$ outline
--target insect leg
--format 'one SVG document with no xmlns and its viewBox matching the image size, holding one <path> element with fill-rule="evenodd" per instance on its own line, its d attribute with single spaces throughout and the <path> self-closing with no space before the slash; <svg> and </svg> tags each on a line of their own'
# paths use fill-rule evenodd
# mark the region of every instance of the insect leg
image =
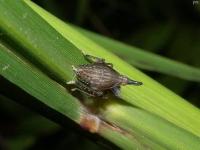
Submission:
<svg viewBox="0 0 200 150">
<path fill-rule="evenodd" d="M 92 89 L 86 84 L 80 81 L 77 81 L 76 84 L 77 88 L 79 91 L 84 93 L 90 96 L 94 97 L 95 96 L 93 90 L 94 89 Z"/>
<path fill-rule="evenodd" d="M 75 84 L 76 82 L 73 80 L 66 82 L 66 84 L 71 85 L 71 84 Z"/>
<path fill-rule="evenodd" d="M 98 96 L 96 97 L 100 97 L 104 95 L 104 92 L 103 91 L 99 91 L 94 89 L 86 84 L 80 81 L 79 80 L 76 84 L 79 90 L 80 91 L 90 96 L 94 97 Z"/>
<path fill-rule="evenodd" d="M 100 91 L 92 91 L 94 95 L 100 97 L 104 95 L 104 92 Z"/>
<path fill-rule="evenodd" d="M 89 62 L 94 63 L 104 63 L 105 61 L 105 59 L 100 58 L 89 55 L 85 55 L 85 57 Z"/>
<path fill-rule="evenodd" d="M 106 63 L 106 65 L 112 68 L 113 68 L 113 64 L 111 63 Z"/>
<path fill-rule="evenodd" d="M 78 88 L 74 88 L 70 90 L 73 92 L 75 91 L 79 91 L 89 96 L 93 97 L 95 96 L 85 91 Z"/>
<path fill-rule="evenodd" d="M 111 89 L 115 96 L 118 97 L 120 96 L 120 88 L 119 87 L 115 87 Z"/>
<path fill-rule="evenodd" d="M 74 75 L 72 80 L 67 82 L 66 83 L 66 84 L 71 85 L 76 83 L 75 79 L 76 75 Z M 73 69 L 73 66 L 72 67 Z"/>
</svg>

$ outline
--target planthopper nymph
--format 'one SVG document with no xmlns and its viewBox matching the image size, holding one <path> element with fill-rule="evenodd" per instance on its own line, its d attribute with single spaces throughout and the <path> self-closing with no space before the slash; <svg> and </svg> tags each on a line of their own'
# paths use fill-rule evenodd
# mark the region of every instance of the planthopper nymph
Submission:
<svg viewBox="0 0 200 150">
<path fill-rule="evenodd" d="M 85 55 L 86 59 L 91 62 L 90 64 L 86 64 L 77 66 L 78 67 L 72 66 L 72 68 L 75 73 L 76 80 L 73 80 L 66 83 L 69 84 L 73 84 L 77 87 L 72 89 L 72 91 L 78 90 L 90 96 L 95 97 L 103 97 L 108 91 L 112 91 L 116 97 L 120 95 L 120 86 L 123 85 L 127 85 L 129 84 L 138 86 L 143 84 L 141 83 L 143 82 L 135 81 L 123 75 L 120 75 L 117 71 L 113 69 L 113 65 L 110 63 L 106 63 L 104 59 L 103 59 L 88 55 Z"/>
</svg>

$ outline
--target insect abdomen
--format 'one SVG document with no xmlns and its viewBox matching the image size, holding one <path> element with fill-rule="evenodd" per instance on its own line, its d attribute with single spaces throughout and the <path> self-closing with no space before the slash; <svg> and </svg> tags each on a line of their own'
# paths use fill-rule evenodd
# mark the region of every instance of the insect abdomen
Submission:
<svg viewBox="0 0 200 150">
<path fill-rule="evenodd" d="M 112 85 L 115 85 L 117 77 L 118 77 L 116 73 L 110 68 L 106 66 L 102 65 L 84 65 L 86 66 L 82 66 L 78 69 L 79 71 L 78 75 L 80 79 L 87 83 L 91 88 L 98 90 L 105 90 L 110 88 L 114 86 Z"/>
</svg>

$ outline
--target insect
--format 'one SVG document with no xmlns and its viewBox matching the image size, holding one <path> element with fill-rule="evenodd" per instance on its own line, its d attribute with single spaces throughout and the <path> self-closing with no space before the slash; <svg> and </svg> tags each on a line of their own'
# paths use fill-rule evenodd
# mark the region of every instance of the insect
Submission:
<svg viewBox="0 0 200 150">
<path fill-rule="evenodd" d="M 143 84 L 142 82 L 136 81 L 133 80 L 123 75 L 120 75 L 117 71 L 113 69 L 113 64 L 109 63 L 106 63 L 104 59 L 88 55 L 85 55 L 86 59 L 92 64 L 87 64 L 76 66 L 78 67 L 72 66 L 72 68 L 75 73 L 76 80 L 73 80 L 66 83 L 68 84 L 72 84 L 76 85 L 76 88 L 70 89 L 73 91 L 78 90 L 90 96 L 95 97 L 103 97 L 109 90 L 113 92 L 115 96 L 119 96 L 120 94 L 120 86 L 123 85 L 127 85 L 129 84 L 138 86 Z"/>
</svg>

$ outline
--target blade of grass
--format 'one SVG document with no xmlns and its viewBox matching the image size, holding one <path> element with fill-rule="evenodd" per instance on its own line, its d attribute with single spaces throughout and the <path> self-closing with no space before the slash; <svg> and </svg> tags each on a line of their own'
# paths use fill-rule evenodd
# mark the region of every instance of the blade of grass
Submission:
<svg viewBox="0 0 200 150">
<path fill-rule="evenodd" d="M 15 55 L 10 51 L 0 44 L 0 59 L 1 61 L 0 66 L 1 70 L 0 74 L 15 84 L 16 84 L 31 95 L 36 97 L 40 101 L 46 105 L 61 113 L 75 121 L 80 124 L 84 123 L 80 120 L 84 120 L 83 118 L 84 114 L 81 110 L 85 109 L 81 107 L 79 108 L 80 103 L 75 99 L 70 96 L 65 90 L 64 88 L 60 86 L 44 75 L 39 71 L 28 64 Z M 100 130 L 97 132 L 104 137 L 110 140 L 114 143 L 120 147 L 124 149 L 133 149 L 139 148 L 144 150 L 148 147 L 153 147 L 157 149 L 163 149 L 159 145 L 155 144 L 151 141 L 146 139 L 140 135 L 134 133 L 134 137 L 130 134 L 123 135 L 120 131 L 102 121 L 99 125 Z M 77 109 L 71 106 L 71 102 L 75 104 L 77 103 Z M 77 118 L 70 114 L 74 112 L 76 114 Z M 32 109 L 36 110 L 33 105 Z M 69 95 L 68 98 L 64 96 Z M 27 101 L 27 103 L 32 103 L 28 101 Z M 50 118 L 53 116 L 49 116 Z"/>
<path fill-rule="evenodd" d="M 144 150 L 152 145 L 152 142 L 148 140 L 144 141 L 136 139 L 131 134 L 125 135 L 114 127 L 101 120 L 94 116 L 88 114 L 85 109 L 76 98 L 72 97 L 64 88 L 49 78 L 29 64 L 16 55 L 7 48 L 0 43 L 0 75 L 4 77 L 10 81 L 15 84 L 28 93 L 36 98 L 48 108 L 52 109 L 63 115 L 64 117 L 59 118 L 59 116 L 54 116 L 50 111 L 47 116 L 54 120 L 56 118 L 56 120 L 62 119 L 60 121 L 65 123 L 61 125 L 67 126 L 65 124 L 68 117 L 74 121 L 84 127 L 84 126 L 92 129 L 95 128 L 95 120 L 92 118 L 91 122 L 89 122 L 91 117 L 95 117 L 97 120 L 97 128 L 98 126 L 97 132 L 101 135 L 114 143 L 118 146 L 123 149 L 134 149 L 139 147 L 140 149 Z M 40 109 L 38 105 L 31 105 L 32 109 L 36 110 Z M 25 104 L 29 105 L 35 103 L 34 101 L 32 102 L 27 99 Z M 160 147 L 159 145 L 153 144 L 154 147 Z"/>
<path fill-rule="evenodd" d="M 95 56 L 100 57 L 105 57 L 106 61 L 114 64 L 115 69 L 119 71 L 119 72 L 139 81 L 141 81 L 145 84 L 143 86 L 137 87 L 130 86 L 122 87 L 121 92 L 121 98 L 126 101 L 132 104 L 154 113 L 177 125 L 178 126 L 183 128 L 193 133 L 194 134 L 199 136 L 200 134 L 199 125 L 200 127 L 200 113 L 199 109 L 190 104 L 183 99 L 153 80 L 134 68 L 129 65 L 114 55 L 110 53 L 103 48 L 84 36 L 71 26 L 64 23 L 58 19 L 42 9 L 30 1 L 25 2 L 33 9 L 42 17 L 64 37 L 71 42 L 85 53 Z"/>
<path fill-rule="evenodd" d="M 159 117 L 143 110 L 124 105 L 119 105 L 114 103 L 110 103 L 103 106 L 105 106 L 105 107 L 101 113 L 103 117 L 104 117 L 108 120 L 112 120 L 112 123 L 122 128 L 127 131 L 128 131 L 134 135 L 136 131 L 139 132 L 147 138 L 151 139 L 151 140 L 167 149 L 176 150 L 174 149 L 181 150 L 195 149 L 198 150 L 200 146 L 200 138 L 182 129 Z"/>
<path fill-rule="evenodd" d="M 26 57 L 25 55 L 21 56 L 22 52 L 30 54 L 35 59 L 29 61 L 39 61 L 39 65 L 36 63 L 35 65 L 41 68 L 40 64 L 44 65 L 47 68 L 59 76 L 57 78 L 64 78 L 64 83 L 72 73 L 70 64 L 75 64 L 77 60 L 79 63 L 84 62 L 81 53 L 77 56 L 71 56 L 73 55 L 77 55 L 77 53 L 70 54 L 71 52 L 70 48 L 76 52 L 76 48 L 70 43 L 66 40 L 60 37 L 60 41 L 55 44 L 53 43 L 49 44 L 49 41 L 54 41 L 55 37 L 51 37 L 60 35 L 47 24 L 39 18 L 39 16 L 26 6 L 23 2 L 9 1 L 3 2 L 5 1 L 0 1 L 0 11 L 5 13 L 0 13 L 1 28 L 11 39 L 13 41 L 17 43 L 25 49 L 21 52 L 12 45 L 12 42 L 8 42 L 9 46 L 14 48 L 12 51 L 14 51 L 20 56 L 17 56 L 26 60 L 31 57 Z M 69 104 L 67 108 L 65 108 L 68 102 L 73 101 L 77 102 L 76 98 L 70 99 L 71 97 L 68 93 L 66 97 L 66 95 L 62 92 L 66 92 L 64 88 L 60 87 L 62 89 L 54 89 L 55 87 L 50 84 L 57 83 L 48 80 L 48 78 L 43 76 L 41 77 L 36 73 L 35 75 L 35 69 L 29 66 L 23 66 L 24 62 L 19 63 L 15 62 L 14 63 L 15 59 L 5 55 L 6 54 L 2 52 L 0 55 L 1 59 L 0 60 L 5 60 L 1 67 L 2 69 L 1 75 L 2 75 L 15 84 L 30 94 L 38 99 L 43 103 L 51 108 L 56 109 L 59 113 L 63 114 L 63 110 L 68 117 L 77 122 L 82 124 L 81 120 L 85 119 L 84 114 L 80 117 L 79 106 L 79 102 L 77 111 Z M 139 142 L 132 139 L 132 136 L 128 137 L 123 137 L 123 135 L 117 131 L 112 131 L 107 137 L 105 131 L 109 130 L 106 125 L 100 134 L 106 137 L 122 148 L 127 149 L 126 147 L 132 148 L 137 146 Z M 11 51 L 5 50 L 5 48 L 1 45 L 4 52 L 8 51 L 11 56 Z M 77 118 L 74 118 L 73 113 L 78 114 Z M 31 16 L 32 20 L 27 19 L 28 16 Z M 41 25 L 45 30 L 40 30 Z M 59 65 L 61 61 L 65 65 Z M 115 140 L 115 138 L 119 140 L 121 138 L 120 142 Z M 61 51 L 66 48 L 68 51 Z M 65 99 L 70 100 L 70 101 L 66 102 Z M 81 111 L 83 109 L 80 105 Z M 128 142 L 130 144 L 123 144 Z M 65 54 L 69 53 L 69 56 Z M 66 70 L 66 73 L 62 71 Z M 73 109 L 71 110 L 67 109 L 69 108 Z M 63 70 L 60 70 L 61 67 Z M 30 32 L 33 30 L 34 32 Z"/>
<path fill-rule="evenodd" d="M 169 75 L 175 76 L 180 78 L 193 81 L 200 82 L 200 69 L 195 67 L 172 60 L 169 59 L 162 56 L 159 56 L 155 54 L 145 51 L 140 48 L 137 48 L 109 38 L 80 28 L 75 26 L 72 26 L 75 28 L 84 35 L 89 38 L 96 42 L 98 44 L 110 51 L 114 53 L 125 60 L 129 63 L 139 68 L 162 73 Z"/>
<path fill-rule="evenodd" d="M 35 68 L 30 66 L 25 62 L 23 60 L 23 62 L 19 59 L 9 50 L 0 43 L 0 49 L 1 47 L 0 54 L 0 74 L 7 79 L 17 85 L 36 98 L 41 100 L 42 103 L 46 104 L 53 109 L 54 109 L 58 110 L 61 114 L 66 115 L 71 119 L 77 122 L 80 120 L 80 114 L 83 109 L 81 104 L 74 97 L 67 93 L 65 88 L 61 87 L 58 83 L 54 82 L 51 80 L 46 76 L 41 73 Z"/>
<path fill-rule="evenodd" d="M 99 125 L 101 125 L 100 130 L 99 130 L 99 134 L 114 142 L 111 141 L 120 147 L 125 149 L 133 149 L 133 148 L 141 147 L 141 149 L 152 148 L 153 147 L 154 149 L 163 149 L 159 145 L 157 145 L 153 142 L 153 144 L 149 140 L 144 137 L 140 137 L 143 136 L 140 133 L 136 133 L 134 132 L 134 135 L 131 134 L 127 132 L 120 132 L 121 131 L 121 129 L 120 130 L 117 127 L 113 127 L 112 125 L 106 124 L 106 122 L 103 123 Z M 16 67 L 12 67 L 15 68 L 16 70 L 13 70 L 13 72 L 11 74 L 13 74 L 13 75 L 11 75 L 9 74 L 9 71 L 7 75 L 4 74 L 5 77 L 9 78 L 10 76 L 12 77 L 12 79 L 9 79 L 15 82 L 15 84 L 23 88 L 24 87 L 24 90 L 29 91 L 31 86 L 34 86 L 35 89 L 37 89 L 41 85 L 39 84 L 37 86 L 35 85 L 38 82 L 41 83 L 43 81 L 44 81 L 43 78 L 37 78 L 37 80 L 35 79 L 35 76 L 39 77 L 37 75 L 34 74 L 32 76 L 34 76 L 32 80 L 28 81 L 28 83 L 25 82 L 26 79 L 22 80 L 22 78 L 24 78 L 24 75 L 31 76 L 30 73 L 23 72 L 22 70 L 19 70 L 19 68 L 17 67 L 20 64 L 16 62 L 14 63 L 13 61 L 16 59 L 12 58 L 9 59 L 10 61 L 6 61 L 6 63 L 5 64 L 3 64 L 2 69 L 3 69 L 3 71 L 6 71 L 10 66 L 4 65 L 8 63 L 9 65 L 10 61 L 13 62 L 12 65 L 16 65 Z M 41 87 L 42 89 L 41 91 L 40 88 L 38 90 L 36 93 L 33 92 L 31 93 L 34 96 L 36 95 L 36 93 L 39 94 L 45 95 L 44 93 L 41 93 L 42 92 L 46 91 L 51 92 L 47 87 L 47 89 L 44 86 Z M 17 35 L 22 37 L 24 35 L 24 32 L 17 33 L 13 38 L 15 39 L 17 37 Z M 25 45 L 28 41 L 26 38 L 24 38 L 24 41 L 18 41 L 20 44 Z M 30 36 L 32 36 L 33 39 L 36 37 L 40 35 L 33 33 Z M 5 61 L 5 58 L 7 58 L 4 54 L 3 56 L 0 54 L 0 56 L 2 56 L 0 60 L 4 60 Z M 24 81 L 23 83 L 23 85 L 16 84 L 19 82 L 18 80 L 20 79 L 20 82 L 21 80 Z M 47 103 L 45 103 L 46 105 L 50 105 L 48 104 L 49 99 L 48 95 L 45 100 Z M 45 40 L 43 39 L 43 42 L 45 42 L 46 39 L 50 38 L 51 39 L 51 36 L 48 35 L 45 37 Z M 34 24 L 29 23 L 29 28 L 34 28 Z M 70 66 L 68 65 L 68 68 L 61 68 L 65 70 L 65 69 L 68 69 L 68 72 L 71 72 L 71 70 L 69 69 Z M 32 19 L 34 20 L 35 18 L 33 18 L 36 17 L 34 13 L 32 13 Z M 55 107 L 55 109 L 58 109 L 57 106 L 60 106 L 62 104 L 58 104 L 54 106 Z M 49 25 L 48 24 L 43 24 L 43 28 L 44 28 Z M 9 25 L 9 26 L 12 25 L 13 28 L 13 30 L 15 25 L 14 24 L 6 24 Z M 38 47 L 40 47 L 40 46 L 42 42 L 38 42 Z M 58 43 L 58 45 L 55 44 L 55 49 L 54 49 L 56 51 L 56 46 L 59 46 L 60 44 Z M 21 69 L 23 68 L 27 68 L 27 66 L 21 66 Z M 20 5 L 21 2 L 20 3 L 16 3 L 14 2 L 15 5 Z M 30 81 L 36 83 L 32 85 L 32 83 L 29 83 Z M 33 55 L 34 57 L 40 57 L 41 56 Z M 21 20 L 21 25 L 23 25 L 23 20 Z M 54 34 L 53 30 L 49 30 L 52 31 L 52 34 Z M 86 118 L 86 124 L 88 120 L 87 120 L 88 118 Z M 34 48 L 32 46 L 28 48 Z M 57 103 L 60 103 L 60 101 L 57 101 Z M 21 11 L 23 10 L 23 13 L 25 9 L 23 9 Z M 40 30 L 41 32 L 43 32 L 43 30 Z M 56 55 L 55 57 L 58 57 L 58 55 Z M 65 43 L 65 44 L 68 44 L 68 42 Z M 29 49 L 26 49 L 27 52 Z M 74 100 L 78 101 L 75 98 Z M 80 123 L 80 120 L 77 122 Z M 20 20 L 19 18 L 15 18 Z M 8 30 L 6 30 L 9 33 L 9 31 Z M 36 71 L 34 69 L 32 71 Z M 48 77 L 45 77 L 47 78 L 50 80 Z M 68 77 L 66 77 L 66 81 Z M 52 98 L 50 98 L 50 100 L 52 100 Z M 18 28 L 15 29 L 16 31 Z M 12 23 L 15 23 L 15 22 L 12 22 Z M 63 44 L 63 46 L 66 46 Z M 51 53 L 51 50 L 49 51 Z M 40 92 L 40 93 L 37 93 L 37 92 Z M 51 104 L 51 101 L 50 101 L 50 104 Z M 134 128 L 131 129 L 134 130 Z M 57 68 L 54 70 L 55 71 Z M 18 11 L 20 11 L 19 9 Z M 51 46 L 50 48 L 52 48 Z M 13 61 L 11 61 L 12 59 Z M 23 62 L 22 64 L 24 64 Z M 17 81 L 15 81 L 16 79 Z M 49 85 L 48 83 L 47 85 Z M 145 119 L 147 119 L 146 117 Z M 141 140 L 142 138 L 143 140 Z M 26 6 L 23 6 L 26 7 Z M 14 19 L 14 18 L 11 18 Z M 41 49 L 42 52 L 42 49 Z M 67 52 L 67 49 L 66 49 Z M 81 57 L 81 54 L 80 54 Z M 50 61 L 51 61 L 51 58 Z M 56 62 L 53 62 L 56 63 Z M 73 62 L 70 62 L 73 63 Z M 40 66 L 37 66 L 40 67 Z M 53 81 L 50 81 L 53 82 Z M 81 120 L 82 120 L 82 117 Z M 111 122 L 112 122 L 112 119 Z M 48 59 L 46 61 L 48 60 Z M 48 67 L 48 65 L 47 66 Z M 54 93 L 55 94 L 55 92 Z M 56 99 L 56 97 L 55 98 Z"/>
<path fill-rule="evenodd" d="M 21 41 L 19 48 L 13 48 L 19 53 L 20 53 L 26 57 L 29 56 L 27 59 L 31 60 L 35 58 L 37 59 L 37 63 L 49 72 L 54 77 L 55 75 L 57 79 L 64 83 L 66 82 L 66 78 L 71 80 L 72 76 L 72 72 L 66 69 L 71 69 L 71 65 L 82 63 L 86 63 L 86 62 L 78 49 L 71 43 L 67 40 L 62 37 L 59 33 L 50 26 L 41 18 L 27 6 L 24 2 L 14 5 L 14 1 L 8 1 L 6 3 L 1 1 L 0 9 L 1 13 L 0 14 L 0 28 L 3 32 L 0 39 L 4 40 L 7 36 L 12 37 L 13 41 L 11 42 L 20 43 Z M 31 16 L 35 16 L 34 19 L 29 19 L 33 17 Z M 43 28 L 41 33 L 41 27 L 46 26 Z M 23 49 L 29 49 L 27 51 Z M 34 26 L 34 28 L 30 27 Z"/>
</svg>

